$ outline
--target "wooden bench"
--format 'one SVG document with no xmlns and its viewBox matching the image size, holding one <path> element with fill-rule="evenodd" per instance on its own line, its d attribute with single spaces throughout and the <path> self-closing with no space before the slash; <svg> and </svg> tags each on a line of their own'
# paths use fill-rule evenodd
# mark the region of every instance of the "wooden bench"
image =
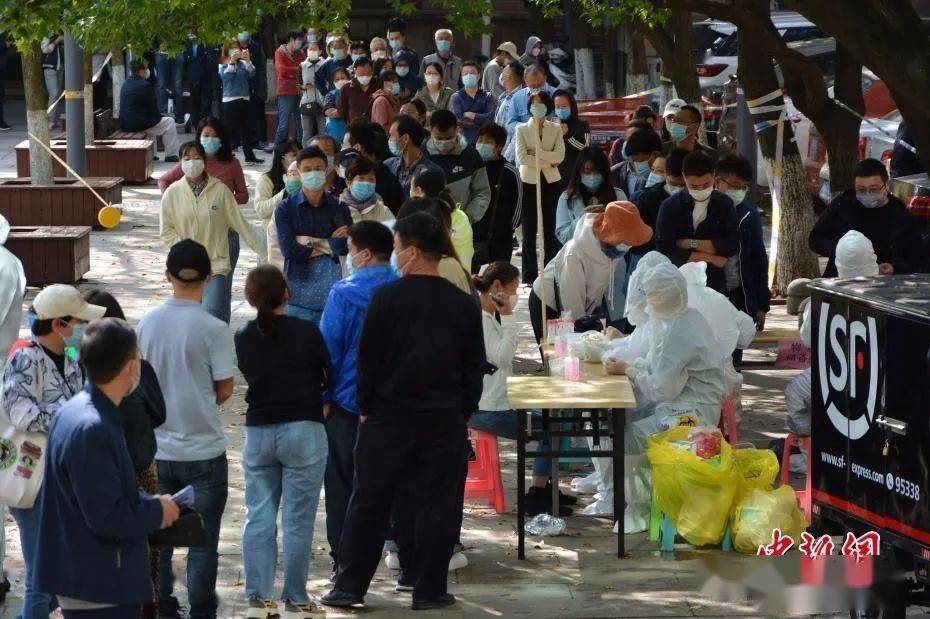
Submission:
<svg viewBox="0 0 930 619">
<path fill-rule="evenodd" d="M 95 140 L 94 144 L 86 146 L 87 176 L 96 177 L 122 177 L 126 183 L 145 183 L 151 177 L 154 167 L 153 140 Z M 25 140 L 16 145 L 17 177 L 30 177 L 29 148 L 29 141 Z M 66 140 L 51 140 L 50 148 L 62 159 L 66 161 Z M 62 177 L 66 176 L 66 172 L 59 162 L 53 161 L 53 175 Z"/>
<path fill-rule="evenodd" d="M 52 226 L 46 227 L 24 226 L 13 226 L 5 244 L 6 248 L 22 262 L 27 281 L 30 285 L 44 285 L 56 283 L 75 284 L 90 270 L 90 238 L 91 228 L 86 226 Z"/>
<path fill-rule="evenodd" d="M 88 188 L 75 179 L 63 178 L 56 178 L 53 185 L 31 185 L 31 178 L 0 179 L 0 212 L 13 226 L 89 226 L 100 228 L 96 215 L 103 206 Z M 112 204 L 122 203 L 122 178 L 105 178 L 89 177 L 84 179 L 102 198 Z"/>
</svg>

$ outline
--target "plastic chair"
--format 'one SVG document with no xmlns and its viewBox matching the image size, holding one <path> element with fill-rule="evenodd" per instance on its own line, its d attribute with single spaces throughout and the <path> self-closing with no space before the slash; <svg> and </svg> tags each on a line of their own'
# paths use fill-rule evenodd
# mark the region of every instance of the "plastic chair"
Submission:
<svg viewBox="0 0 930 619">
<path fill-rule="evenodd" d="M 506 512 L 503 485 L 501 477 L 498 439 L 496 435 L 479 430 L 469 429 L 469 437 L 473 440 L 476 459 L 468 463 L 468 473 L 466 481 L 465 498 L 479 498 L 487 500 L 494 508 L 497 513 Z"/>
<path fill-rule="evenodd" d="M 781 471 L 780 478 L 782 486 L 787 484 L 790 470 L 790 463 L 791 449 L 793 445 L 797 445 L 806 455 L 805 490 L 796 490 L 798 500 L 808 522 L 811 522 L 812 506 L 812 481 L 810 473 L 811 443 L 811 437 L 790 433 L 786 436 L 781 462 Z"/>
<path fill-rule="evenodd" d="M 721 408 L 720 428 L 726 435 L 731 445 L 735 447 L 738 443 L 738 424 L 736 420 L 734 404 L 731 396 L 726 396 L 723 401 Z"/>
<path fill-rule="evenodd" d="M 8 353 L 8 359 L 12 357 L 16 351 L 22 348 L 29 346 L 32 342 L 32 340 L 27 338 L 23 338 L 21 339 L 17 339 L 12 345 Z"/>
</svg>

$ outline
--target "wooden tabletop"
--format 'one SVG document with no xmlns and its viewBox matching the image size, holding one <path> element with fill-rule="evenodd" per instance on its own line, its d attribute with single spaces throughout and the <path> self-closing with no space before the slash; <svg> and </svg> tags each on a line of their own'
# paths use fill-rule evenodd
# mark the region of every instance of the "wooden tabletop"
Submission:
<svg viewBox="0 0 930 619">
<path fill-rule="evenodd" d="M 788 329 L 767 329 L 757 333 L 753 339 L 753 344 L 775 344 L 781 340 L 788 340 L 800 338 L 800 333 L 798 329 L 786 328 Z"/>
<path fill-rule="evenodd" d="M 582 376 L 580 381 L 568 381 L 561 377 L 547 376 L 513 376 L 508 378 L 507 385 L 510 404 L 514 409 L 550 409 L 554 408 L 579 409 L 633 408 L 637 404 L 628 377 L 620 375 L 608 375 L 601 364 L 581 363 Z"/>
</svg>

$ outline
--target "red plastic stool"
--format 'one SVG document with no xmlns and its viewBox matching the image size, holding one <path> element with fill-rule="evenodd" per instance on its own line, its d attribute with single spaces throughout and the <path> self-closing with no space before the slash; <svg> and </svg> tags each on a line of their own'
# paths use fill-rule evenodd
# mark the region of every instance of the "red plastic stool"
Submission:
<svg viewBox="0 0 930 619">
<path fill-rule="evenodd" d="M 735 447 L 738 443 L 738 425 L 736 421 L 734 404 L 731 396 L 726 396 L 723 401 L 721 408 L 720 428 L 726 434 L 731 445 Z"/>
<path fill-rule="evenodd" d="M 805 489 L 796 491 L 798 500 L 808 522 L 811 521 L 812 480 L 810 474 L 811 444 L 811 437 L 789 433 L 785 440 L 784 448 L 782 456 L 780 481 L 782 485 L 788 484 L 788 477 L 790 470 L 790 464 L 791 446 L 796 445 L 805 453 L 806 457 L 807 469 L 805 473 Z"/>
<path fill-rule="evenodd" d="M 494 508 L 497 513 L 502 513 L 506 511 L 503 487 L 501 476 L 498 440 L 497 436 L 480 430 L 469 429 L 469 437 L 473 440 L 476 459 L 468 463 L 468 473 L 466 481 L 465 498 L 477 498 L 486 499 Z"/>
</svg>

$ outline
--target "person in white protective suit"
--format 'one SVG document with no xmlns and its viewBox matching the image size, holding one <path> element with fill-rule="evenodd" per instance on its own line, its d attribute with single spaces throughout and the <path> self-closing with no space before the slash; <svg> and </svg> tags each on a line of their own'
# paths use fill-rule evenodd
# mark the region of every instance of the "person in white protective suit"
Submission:
<svg viewBox="0 0 930 619">
<path fill-rule="evenodd" d="M 640 287 L 646 299 L 650 333 L 648 354 L 628 362 L 609 359 L 604 363 L 610 373 L 626 373 L 632 383 L 637 400 L 637 412 L 648 414 L 633 422 L 626 436 L 626 464 L 629 474 L 624 481 L 627 488 L 627 505 L 624 520 L 624 532 L 644 531 L 648 525 L 651 497 L 651 479 L 645 456 L 646 440 L 648 436 L 677 425 L 716 425 L 725 390 L 719 347 L 706 320 L 695 310 L 688 307 L 688 288 L 683 275 L 672 264 L 658 264 L 643 275 Z"/>
<path fill-rule="evenodd" d="M 854 230 L 845 234 L 836 245 L 835 262 L 839 279 L 879 276 L 879 267 L 872 243 L 867 237 L 860 232 Z M 788 428 L 791 433 L 805 436 L 810 434 L 811 418 L 811 368 L 807 368 L 792 379 L 787 386 L 785 392 Z M 810 349 L 812 336 L 811 305 L 809 302 L 803 313 L 800 337 L 803 343 Z M 806 454 L 792 454 L 790 467 L 793 472 L 804 473 L 807 469 Z"/>
<path fill-rule="evenodd" d="M 741 400 L 742 375 L 734 369 L 732 354 L 737 349 L 741 350 L 750 346 L 757 331 L 755 323 L 750 316 L 738 310 L 727 297 L 707 286 L 706 262 L 691 262 L 678 267 L 688 283 L 688 306 L 700 312 L 712 329 L 714 337 L 720 347 L 727 394 L 733 399 L 735 416 L 738 421 L 742 411 Z"/>
<path fill-rule="evenodd" d="M 636 327 L 632 334 L 624 337 L 615 329 L 608 327 L 605 333 L 614 337 L 609 348 L 604 353 L 601 359 L 620 360 L 629 363 L 639 357 L 646 357 L 649 349 L 649 316 L 646 310 L 646 300 L 641 288 L 642 278 L 650 269 L 659 264 L 672 264 L 665 255 L 656 251 L 650 251 L 639 260 L 629 280 L 624 311 L 624 316 L 630 324 Z M 595 471 L 583 478 L 575 478 L 570 485 L 574 491 L 580 493 L 596 493 L 596 502 L 587 508 L 589 515 L 607 514 L 612 516 L 613 502 L 613 485 L 612 458 L 594 458 Z M 630 424 L 639 418 L 640 410 L 627 411 L 626 423 Z M 600 448 L 609 449 L 613 446 L 611 439 L 602 437 Z M 594 449 L 593 437 L 586 437 L 589 448 Z M 652 411 L 649 406 L 645 413 Z"/>
<path fill-rule="evenodd" d="M 7 359 L 8 352 L 14 342 L 18 337 L 22 314 L 22 308 L 26 285 L 26 280 L 23 268 L 19 259 L 3 246 L 10 232 L 10 223 L 0 214 L 0 375 L 2 375 Z M 1 568 L 5 558 L 5 541 L 4 528 L 0 525 L 0 580 L 0 601 L 10 589 L 10 585 Z M 0 506 L 0 523 L 4 518 L 5 507 Z"/>
</svg>

